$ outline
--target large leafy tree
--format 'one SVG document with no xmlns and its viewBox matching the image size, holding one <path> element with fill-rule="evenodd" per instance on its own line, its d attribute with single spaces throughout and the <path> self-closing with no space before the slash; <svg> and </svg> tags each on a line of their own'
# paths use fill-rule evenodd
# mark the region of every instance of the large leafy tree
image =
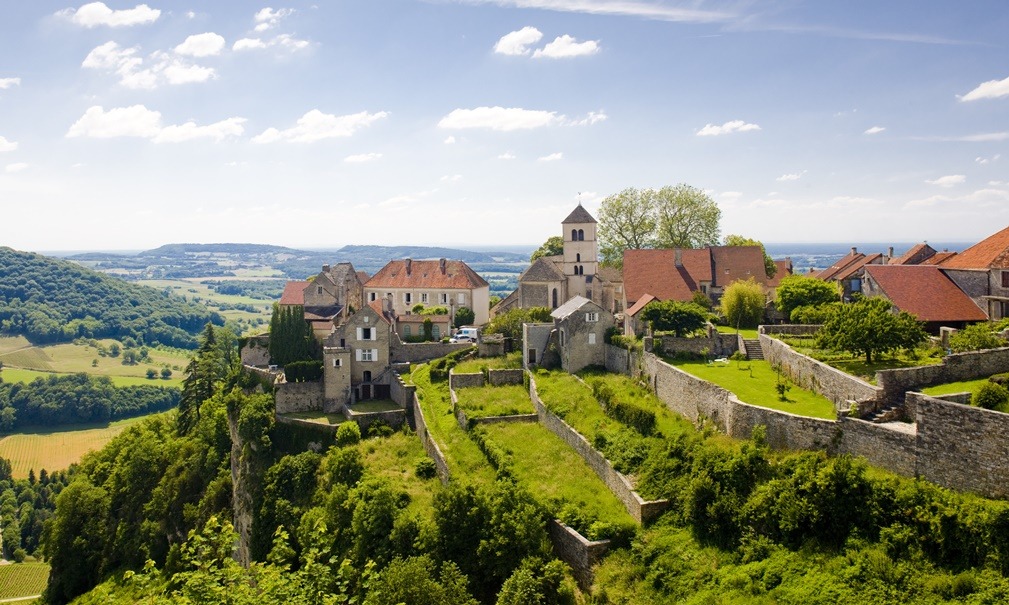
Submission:
<svg viewBox="0 0 1009 605">
<path fill-rule="evenodd" d="M 714 200 L 701 190 L 684 184 L 656 189 L 626 189 L 605 199 L 600 207 L 598 234 L 603 262 L 620 265 L 624 250 L 648 248 L 695 248 L 717 244 L 719 240 L 719 224 L 721 212 Z"/>
<path fill-rule="evenodd" d="M 763 317 L 765 306 L 765 298 L 763 287 L 752 278 L 748 280 L 738 280 L 730 284 L 725 290 L 721 298 L 720 309 L 730 326 L 741 328 L 754 328 L 759 324 Z"/>
<path fill-rule="evenodd" d="M 724 246 L 759 246 L 763 255 L 764 263 L 765 273 L 768 278 L 772 278 L 777 272 L 777 267 L 772 259 L 767 253 L 762 243 L 758 240 L 735 234 L 725 235 L 724 242 Z"/>
<path fill-rule="evenodd" d="M 818 335 L 818 347 L 849 352 L 858 355 L 864 355 L 867 364 L 871 364 L 878 355 L 892 352 L 902 348 L 909 350 L 914 348 L 927 338 L 920 322 L 912 315 L 906 312 L 894 313 L 890 302 L 882 297 L 863 298 L 854 303 L 837 307 L 824 323 Z"/>
<path fill-rule="evenodd" d="M 783 278 L 776 289 L 776 298 L 775 302 L 777 309 L 789 318 L 794 309 L 805 306 L 816 307 L 838 301 L 839 293 L 836 285 L 813 277 L 801 275 L 791 275 Z"/>
<path fill-rule="evenodd" d="M 654 330 L 659 331 L 670 331 L 679 337 L 685 336 L 701 328 L 708 322 L 708 312 L 694 302 L 668 301 L 654 301 L 645 306 L 641 313 L 643 319 L 651 323 Z"/>
<path fill-rule="evenodd" d="M 545 256 L 553 256 L 563 254 L 563 248 L 564 242 L 562 237 L 554 235 L 548 238 L 537 250 L 533 252 L 530 258 L 530 262 L 534 262 L 539 258 Z"/>
</svg>

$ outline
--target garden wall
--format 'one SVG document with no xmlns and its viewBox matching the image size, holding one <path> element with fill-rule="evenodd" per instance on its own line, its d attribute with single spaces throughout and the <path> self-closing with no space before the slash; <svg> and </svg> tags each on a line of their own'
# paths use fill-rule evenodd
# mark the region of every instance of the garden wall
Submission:
<svg viewBox="0 0 1009 605">
<path fill-rule="evenodd" d="M 406 410 L 393 410 L 381 412 L 356 412 L 349 408 L 344 407 L 344 415 L 358 424 L 361 430 L 362 434 L 366 434 L 369 427 L 374 423 L 381 420 L 394 429 L 400 429 L 406 420 Z"/>
<path fill-rule="evenodd" d="M 759 326 L 758 331 L 761 334 L 805 335 L 812 335 L 819 331 L 821 325 L 799 324 L 774 324 Z"/>
<path fill-rule="evenodd" d="M 409 409 L 416 391 L 416 385 L 406 385 L 399 374 L 394 374 L 390 381 L 390 399 L 405 409 Z"/>
<path fill-rule="evenodd" d="M 455 373 L 453 369 L 449 371 L 449 382 L 450 390 L 461 388 L 483 387 L 485 383 L 485 378 L 483 373 Z"/>
<path fill-rule="evenodd" d="M 414 343 L 400 343 L 392 345 L 390 354 L 393 361 L 398 362 L 421 362 L 442 357 L 459 350 L 473 347 L 468 343 L 444 343 L 436 342 Z"/>
<path fill-rule="evenodd" d="M 488 380 L 490 384 L 494 386 L 509 385 L 523 385 L 524 373 L 523 369 L 488 369 Z"/>
<path fill-rule="evenodd" d="M 838 420 L 839 440 L 838 452 L 863 457 L 872 465 L 906 476 L 912 477 L 916 475 L 917 455 L 917 439 L 913 424 L 897 423 L 877 424 L 856 418 L 841 416 Z"/>
<path fill-rule="evenodd" d="M 290 383 L 277 384 L 275 388 L 275 394 L 276 414 L 313 411 L 322 411 L 324 399 L 324 386 L 321 380 L 316 382 Z"/>
<path fill-rule="evenodd" d="M 623 504 L 633 519 L 640 524 L 648 523 L 662 513 L 669 505 L 667 500 L 645 501 L 635 492 L 631 483 L 624 475 L 615 470 L 609 461 L 589 443 L 587 439 L 558 416 L 547 409 L 538 395 L 534 379 L 530 376 L 530 397 L 543 426 L 556 435 L 575 450 L 612 492 Z"/>
<path fill-rule="evenodd" d="M 435 462 L 438 475 L 443 484 L 447 485 L 450 480 L 450 472 L 447 462 L 438 445 L 430 434 L 428 428 L 427 423 L 420 405 L 418 397 L 414 395 L 411 404 L 417 434 L 426 452 Z"/>
<path fill-rule="evenodd" d="M 556 555 L 571 567 L 574 576 L 583 590 L 588 590 L 594 581 L 592 567 L 601 560 L 609 549 L 610 540 L 596 541 L 589 541 L 574 530 L 558 520 L 554 519 L 549 522 L 547 528 Z"/>
<path fill-rule="evenodd" d="M 887 401 L 897 402 L 903 399 L 904 393 L 935 385 L 984 378 L 996 374 L 1009 371 L 1009 347 L 953 354 L 946 356 L 941 364 L 881 371 L 877 372 L 876 381 L 883 390 Z"/>
<path fill-rule="evenodd" d="M 661 342 L 662 351 L 668 354 L 683 352 L 698 355 L 713 355 L 717 357 L 728 357 L 739 349 L 739 341 L 736 334 L 724 334 L 714 331 L 709 337 L 701 338 L 685 338 L 668 335 L 662 335 L 656 338 Z"/>
<path fill-rule="evenodd" d="M 973 491 L 992 498 L 1008 498 L 1009 492 L 1009 414 L 949 402 L 916 393 L 917 427 L 918 475 L 930 481 L 959 490 Z"/>
<path fill-rule="evenodd" d="M 784 372 L 799 386 L 820 394 L 833 402 L 837 411 L 846 410 L 850 401 L 873 402 L 869 407 L 874 407 L 877 402 L 883 401 L 882 394 L 883 389 L 872 385 L 823 363 L 794 351 L 790 346 L 779 340 L 770 337 L 765 334 L 759 334 L 760 344 L 764 357 L 772 366 L 780 365 Z"/>
</svg>

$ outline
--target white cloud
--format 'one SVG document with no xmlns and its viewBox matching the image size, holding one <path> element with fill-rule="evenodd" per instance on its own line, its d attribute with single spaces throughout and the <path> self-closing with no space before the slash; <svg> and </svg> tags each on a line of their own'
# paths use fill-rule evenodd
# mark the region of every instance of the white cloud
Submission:
<svg viewBox="0 0 1009 605">
<path fill-rule="evenodd" d="M 244 131 L 245 118 L 231 118 L 202 127 L 190 122 L 179 125 L 162 126 L 160 112 L 147 109 L 143 104 L 127 107 L 113 108 L 106 112 L 101 106 L 92 106 L 71 126 L 66 135 L 67 138 L 83 137 L 98 138 L 138 137 L 148 139 L 156 143 L 169 142 L 181 142 L 203 138 L 207 138 L 219 141 L 230 136 L 240 136 Z"/>
<path fill-rule="evenodd" d="M 175 47 L 174 51 L 178 54 L 195 57 L 202 57 L 218 55 L 225 46 L 225 41 L 224 37 L 212 32 L 205 33 L 188 36 L 184 42 Z"/>
<path fill-rule="evenodd" d="M 927 184 L 948 188 L 960 184 L 964 183 L 966 179 L 966 175 L 946 175 L 933 180 L 925 180 Z"/>
<path fill-rule="evenodd" d="M 186 13 L 186 17 L 189 19 L 195 19 L 196 15 L 197 14 L 193 11 L 187 11 Z"/>
<path fill-rule="evenodd" d="M 962 102 L 984 99 L 991 99 L 1009 96 L 1009 77 L 1002 80 L 993 80 L 984 82 L 980 84 L 975 88 L 961 97 L 959 97 Z"/>
<path fill-rule="evenodd" d="M 596 54 L 599 50 L 599 45 L 597 41 L 591 41 L 579 42 L 571 36 L 566 34 L 556 38 L 555 40 L 549 43 L 542 49 L 536 50 L 533 54 L 534 58 L 546 57 L 547 58 L 569 58 Z"/>
<path fill-rule="evenodd" d="M 506 160 L 511 160 L 516 158 L 516 156 L 510 152 L 506 152 L 497 156 L 497 159 Z"/>
<path fill-rule="evenodd" d="M 537 158 L 537 161 L 544 162 L 548 162 L 557 161 L 563 159 L 563 152 L 556 152 L 551 154 Z"/>
<path fill-rule="evenodd" d="M 5 168 L 6 173 L 13 173 L 22 171 L 28 168 L 29 164 L 21 162 L 17 163 L 8 164 Z"/>
<path fill-rule="evenodd" d="M 975 162 L 981 165 L 986 165 L 993 162 L 997 161 L 1001 156 L 1001 154 L 996 154 L 990 158 L 978 157 L 975 158 Z"/>
<path fill-rule="evenodd" d="M 112 72 L 119 76 L 120 84 L 130 89 L 153 89 L 164 84 L 174 85 L 205 82 L 216 77 L 216 71 L 211 68 L 188 63 L 165 52 L 157 51 L 150 55 L 148 67 L 144 66 L 146 61 L 138 55 L 139 47 L 122 48 L 115 42 L 111 41 L 92 49 L 82 63 L 81 67 Z"/>
<path fill-rule="evenodd" d="M 0 78 L 0 90 L 8 89 L 14 86 L 19 86 L 21 83 L 21 77 L 13 77 L 11 78 Z"/>
<path fill-rule="evenodd" d="M 238 51 L 270 48 L 275 47 L 290 51 L 298 51 L 308 48 L 311 44 L 309 41 L 295 38 L 288 34 L 281 34 L 269 40 L 265 40 L 257 38 L 245 38 L 237 40 L 232 47 L 233 50 Z"/>
<path fill-rule="evenodd" d="M 925 208 L 943 205 L 953 206 L 958 213 L 969 209 L 968 205 L 977 208 L 1004 208 L 1009 199 L 1009 191 L 1002 189 L 982 189 L 960 196 L 936 195 L 907 202 L 904 206 L 905 209 Z"/>
<path fill-rule="evenodd" d="M 657 20 L 677 22 L 698 22 L 703 23 L 725 21 L 735 17 L 732 13 L 683 8 L 633 0 L 488 0 L 496 4 L 509 7 L 542 9 L 563 12 L 572 12 L 594 14 L 631 16 Z"/>
<path fill-rule="evenodd" d="M 461 181 L 463 177 L 459 173 L 454 175 L 446 175 L 441 177 L 439 181 L 446 182 L 456 182 Z"/>
<path fill-rule="evenodd" d="M 0 135 L 0 152 L 7 152 L 16 150 L 18 146 L 18 142 L 9 141 L 4 137 Z"/>
<path fill-rule="evenodd" d="M 256 24 L 256 31 L 264 31 L 276 26 L 281 20 L 289 16 L 293 13 L 293 9 L 285 8 L 275 10 L 270 7 L 265 7 L 257 12 L 254 17 Z"/>
<path fill-rule="evenodd" d="M 719 198 L 728 202 L 733 202 L 737 200 L 743 196 L 742 192 L 732 191 L 726 191 L 719 194 L 718 195 Z"/>
<path fill-rule="evenodd" d="M 558 121 L 557 113 L 539 110 L 530 110 L 518 108 L 497 107 L 480 107 L 472 109 L 456 109 L 441 119 L 438 125 L 441 128 L 453 129 L 486 128 L 498 131 L 507 131 L 531 129 L 547 126 Z"/>
<path fill-rule="evenodd" d="M 584 118 L 580 120 L 569 120 L 564 123 L 573 126 L 589 126 L 606 120 L 609 117 L 602 111 L 597 112 L 591 112 Z"/>
<path fill-rule="evenodd" d="M 354 114 L 339 116 L 323 113 L 317 109 L 313 109 L 302 116 L 294 127 L 282 131 L 275 128 L 270 128 L 252 139 L 255 143 L 267 143 L 279 141 L 300 142 L 313 142 L 329 138 L 352 136 L 355 132 L 389 116 L 387 112 L 370 113 L 365 111 Z"/>
<path fill-rule="evenodd" d="M 90 28 L 99 26 L 122 27 L 152 23 L 159 18 L 161 11 L 157 9 L 153 9 L 145 4 L 141 4 L 132 9 L 115 10 L 111 9 L 102 2 L 94 2 L 80 6 L 77 10 L 70 8 L 58 12 L 57 15 L 68 18 L 75 24 Z"/>
<path fill-rule="evenodd" d="M 776 181 L 783 182 L 795 181 L 800 179 L 804 175 L 806 171 L 805 170 L 799 173 L 791 173 L 782 175 L 777 178 Z"/>
<path fill-rule="evenodd" d="M 443 140 L 444 144 L 449 145 L 454 144 L 456 143 L 456 139 L 455 137 L 450 135 L 445 139 Z"/>
<path fill-rule="evenodd" d="M 530 51 L 529 46 L 537 43 L 541 39 L 543 35 L 536 27 L 526 26 L 519 30 L 511 32 L 501 37 L 495 45 L 494 50 L 495 53 L 514 56 L 528 55 Z"/>
<path fill-rule="evenodd" d="M 711 124 L 708 124 L 697 132 L 697 136 L 716 136 L 739 132 L 756 131 L 761 129 L 759 125 L 745 122 L 741 120 L 734 120 L 725 123 L 720 126 Z"/>
<path fill-rule="evenodd" d="M 363 163 L 373 161 L 381 158 L 384 154 L 380 153 L 376 153 L 368 153 L 351 155 L 344 158 L 344 162 L 351 163 Z"/>
<path fill-rule="evenodd" d="M 872 135 L 880 133 L 886 130 L 886 127 L 877 126 L 873 126 L 864 131 L 864 134 L 868 135 Z"/>
</svg>

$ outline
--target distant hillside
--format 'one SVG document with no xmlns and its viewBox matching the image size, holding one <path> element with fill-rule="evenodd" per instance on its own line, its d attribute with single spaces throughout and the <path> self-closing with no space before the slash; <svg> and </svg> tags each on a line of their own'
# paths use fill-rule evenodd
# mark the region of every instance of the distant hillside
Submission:
<svg viewBox="0 0 1009 605">
<path fill-rule="evenodd" d="M 357 257 L 362 258 L 391 260 L 404 258 L 427 259 L 445 258 L 460 260 L 470 263 L 519 262 L 528 261 L 528 255 L 503 252 L 476 252 L 451 248 L 420 246 L 388 246 L 366 245 L 348 245 L 338 250 L 337 254 L 350 258 Z"/>
<path fill-rule="evenodd" d="M 287 254 L 299 256 L 311 254 L 307 252 L 279 246 L 255 244 L 229 243 L 221 243 L 219 244 L 168 244 L 154 249 L 141 252 L 136 256 L 145 257 L 175 257 L 204 254 L 242 255 L 249 256 Z"/>
<path fill-rule="evenodd" d="M 151 288 L 131 284 L 67 261 L 0 247 L 0 333 L 25 336 L 37 344 L 68 341 L 78 337 L 119 338 L 131 337 L 144 345 L 158 343 L 190 349 L 196 345 L 195 337 L 207 322 L 223 325 L 224 321 L 219 314 Z"/>
</svg>

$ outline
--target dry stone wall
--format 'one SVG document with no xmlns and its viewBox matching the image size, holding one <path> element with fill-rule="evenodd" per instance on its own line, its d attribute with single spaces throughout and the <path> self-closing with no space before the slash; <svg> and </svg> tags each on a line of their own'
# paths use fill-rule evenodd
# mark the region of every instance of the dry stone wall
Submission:
<svg viewBox="0 0 1009 605">
<path fill-rule="evenodd" d="M 523 384 L 524 375 L 524 371 L 520 369 L 489 369 L 487 378 L 490 384 L 494 386 L 511 385 L 519 385 Z"/>
<path fill-rule="evenodd" d="M 399 342 L 392 344 L 390 353 L 392 361 L 413 363 L 426 361 L 442 357 L 459 350 L 473 347 L 468 343 L 443 343 L 437 342 L 415 343 L 405 343 Z"/>
<path fill-rule="evenodd" d="M 553 545 L 555 554 L 572 568 L 573 575 L 583 589 L 588 590 L 593 582 L 593 566 L 600 561 L 610 547 L 610 540 L 590 541 L 584 538 L 576 531 L 557 520 L 552 520 L 548 525 L 548 532 Z"/>
<path fill-rule="evenodd" d="M 916 476 L 917 452 L 915 425 L 902 423 L 876 424 L 856 418 L 841 416 L 838 420 L 838 429 L 840 440 L 837 450 L 840 452 L 863 457 L 871 464 L 905 476 Z"/>
<path fill-rule="evenodd" d="M 446 460 L 438 445 L 430 434 L 427 423 L 418 399 L 415 395 L 411 403 L 416 429 L 416 433 L 421 441 L 426 453 L 435 461 L 437 473 L 442 483 L 447 485 L 451 479 L 449 468 Z"/>
<path fill-rule="evenodd" d="M 324 400 L 324 387 L 321 381 L 314 382 L 294 383 L 284 383 L 276 385 L 275 394 L 276 414 L 282 414 L 312 411 L 322 411 Z"/>
<path fill-rule="evenodd" d="M 739 340 L 736 334 L 723 334 L 713 330 L 711 336 L 704 338 L 685 338 L 666 335 L 659 337 L 663 351 L 667 353 L 683 352 L 698 355 L 712 355 L 718 357 L 728 357 L 739 349 Z"/>
<path fill-rule="evenodd" d="M 882 388 L 872 385 L 823 363 L 794 351 L 790 346 L 779 340 L 770 337 L 765 334 L 759 334 L 761 350 L 766 360 L 773 365 L 780 365 L 784 372 L 800 387 L 819 393 L 834 403 L 837 410 L 847 410 L 849 401 L 868 402 L 882 401 Z"/>
<path fill-rule="evenodd" d="M 896 401 L 903 397 L 903 393 L 934 385 L 985 378 L 998 373 L 1009 372 L 1009 347 L 954 354 L 945 357 L 941 364 L 881 371 L 877 373 L 877 383 L 883 388 L 887 401 Z"/>
<path fill-rule="evenodd" d="M 449 380 L 450 390 L 462 388 L 468 388 L 481 387 L 485 385 L 485 376 L 481 373 L 456 373 L 450 370 Z"/>
</svg>

